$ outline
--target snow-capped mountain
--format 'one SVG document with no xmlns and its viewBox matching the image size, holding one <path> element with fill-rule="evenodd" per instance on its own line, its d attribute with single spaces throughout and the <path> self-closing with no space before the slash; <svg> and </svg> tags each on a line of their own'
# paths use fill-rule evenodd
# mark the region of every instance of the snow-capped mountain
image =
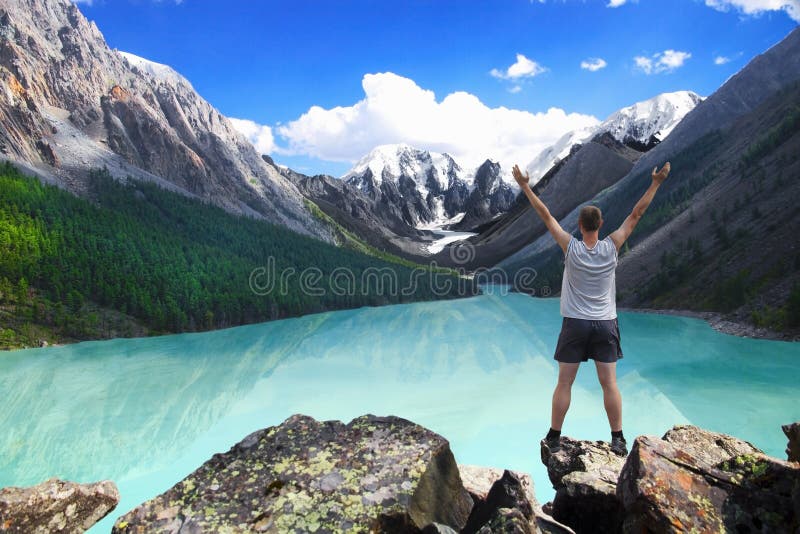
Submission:
<svg viewBox="0 0 800 534">
<path fill-rule="evenodd" d="M 450 155 L 416 149 L 406 144 L 379 145 L 363 158 L 342 178 L 349 181 L 350 178 L 363 176 L 368 168 L 379 185 L 383 180 L 384 173 L 390 178 L 396 179 L 401 176 L 416 177 L 425 177 L 420 182 L 421 187 L 426 187 L 429 180 L 435 189 L 446 189 L 457 179 L 466 179 L 466 174 Z M 357 186 L 362 181 L 355 180 Z"/>
<path fill-rule="evenodd" d="M 487 161 L 477 169 L 465 170 L 449 155 L 417 149 L 405 144 L 379 145 L 358 162 L 342 179 L 373 199 L 399 207 L 407 224 L 414 227 L 431 229 L 457 223 L 463 219 L 472 224 L 479 224 L 508 208 L 515 195 L 515 190 L 503 180 L 499 164 Z"/>
<path fill-rule="evenodd" d="M 597 135 L 608 132 L 619 141 L 639 150 L 646 150 L 667 137 L 674 127 L 704 98 L 691 91 L 679 91 L 671 93 L 664 93 L 652 98 L 621 109 L 611 115 L 603 122 L 596 126 L 573 131 L 564 135 L 553 145 L 542 151 L 526 167 L 533 182 L 537 181 L 558 161 L 567 156 L 574 145 L 585 142 Z"/>
</svg>

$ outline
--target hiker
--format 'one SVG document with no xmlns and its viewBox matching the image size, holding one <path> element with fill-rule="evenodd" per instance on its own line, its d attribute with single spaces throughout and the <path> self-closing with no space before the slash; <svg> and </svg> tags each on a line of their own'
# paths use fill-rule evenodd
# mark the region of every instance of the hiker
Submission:
<svg viewBox="0 0 800 534">
<path fill-rule="evenodd" d="M 560 450 L 560 439 L 562 424 L 570 404 L 571 388 L 581 362 L 593 359 L 603 392 L 604 404 L 611 430 L 611 450 L 622 457 L 628 454 L 627 446 L 622 430 L 622 403 L 616 380 L 616 361 L 623 357 L 616 311 L 615 271 L 618 261 L 618 251 L 631 234 L 652 200 L 656 192 L 671 171 L 668 161 L 659 172 L 655 167 L 651 173 L 652 183 L 620 227 L 603 240 L 599 240 L 599 230 L 603 223 L 601 209 L 588 205 L 581 208 L 578 221 L 583 240 L 578 240 L 563 229 L 544 204 L 531 190 L 527 172 L 524 176 L 517 165 L 513 166 L 513 176 L 552 236 L 565 254 L 565 265 L 561 291 L 560 309 L 563 320 L 554 357 L 559 363 L 559 374 L 552 401 L 551 427 L 543 442 L 552 453 Z"/>
</svg>

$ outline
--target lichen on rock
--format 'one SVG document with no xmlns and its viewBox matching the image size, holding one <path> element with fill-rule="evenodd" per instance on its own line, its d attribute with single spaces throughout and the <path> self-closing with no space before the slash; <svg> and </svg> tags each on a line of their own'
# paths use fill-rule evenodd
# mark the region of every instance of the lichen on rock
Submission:
<svg viewBox="0 0 800 534">
<path fill-rule="evenodd" d="M 295 415 L 280 425 L 253 433 L 225 454 L 216 454 L 200 468 L 165 493 L 145 503 L 118 519 L 113 532 L 132 533 L 191 528 L 193 532 L 245 531 L 262 532 L 414 532 L 434 522 L 458 530 L 464 526 L 472 506 L 472 500 L 462 485 L 456 464 L 448 443 L 444 438 L 418 425 L 397 417 L 361 416 L 346 425 L 337 421 L 318 422 L 310 417 Z"/>
<path fill-rule="evenodd" d="M 66 534 L 79 534 L 90 528 L 115 508 L 120 498 L 116 485 L 110 481 L 104 481 L 91 484 L 80 484 L 59 480 L 54 478 L 32 487 L 9 487 L 0 489 L 0 532 L 10 532 L 32 534 L 48 534 L 54 532 Z"/>
<path fill-rule="evenodd" d="M 731 437 L 693 427 L 676 427 L 660 439 L 650 436 L 640 436 L 635 440 L 629 457 L 620 475 L 617 491 L 624 506 L 624 532 L 654 531 L 689 532 L 795 532 L 800 526 L 800 466 L 767 456 L 751 445 Z"/>
</svg>

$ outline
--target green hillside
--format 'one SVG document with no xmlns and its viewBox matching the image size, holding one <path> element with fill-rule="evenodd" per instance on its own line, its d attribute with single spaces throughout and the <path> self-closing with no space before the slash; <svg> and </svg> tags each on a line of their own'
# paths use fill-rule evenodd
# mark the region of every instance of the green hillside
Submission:
<svg viewBox="0 0 800 534">
<path fill-rule="evenodd" d="M 111 178 L 107 171 L 91 171 L 87 200 L 39 182 L 7 164 L 0 167 L 0 347 L 36 346 L 43 340 L 48 342 L 151 333 L 191 331 L 231 326 L 330 310 L 452 297 L 474 293 L 469 281 L 408 264 L 393 263 L 352 250 L 336 247 L 259 220 L 232 215 L 217 207 L 164 190 L 153 184 L 131 181 L 126 185 Z M 258 291 L 251 290 L 251 274 L 260 268 L 253 279 Z M 271 290 L 268 281 L 276 280 Z"/>
</svg>

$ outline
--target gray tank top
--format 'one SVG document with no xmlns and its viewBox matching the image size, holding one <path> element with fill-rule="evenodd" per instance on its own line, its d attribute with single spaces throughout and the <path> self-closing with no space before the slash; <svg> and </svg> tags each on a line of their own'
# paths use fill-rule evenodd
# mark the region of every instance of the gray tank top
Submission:
<svg viewBox="0 0 800 534">
<path fill-rule="evenodd" d="M 565 254 L 565 266 L 560 299 L 560 310 L 563 317 L 594 320 L 608 320 L 616 318 L 616 302 L 615 271 L 618 259 L 616 248 L 609 235 L 590 249 L 580 240 L 572 236 Z"/>
</svg>

